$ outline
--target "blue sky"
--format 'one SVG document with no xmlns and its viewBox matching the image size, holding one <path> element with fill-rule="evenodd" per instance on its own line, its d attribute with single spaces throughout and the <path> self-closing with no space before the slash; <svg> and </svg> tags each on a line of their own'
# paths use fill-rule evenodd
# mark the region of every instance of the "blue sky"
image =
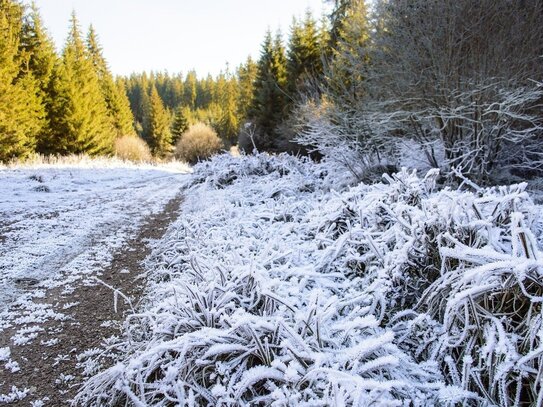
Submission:
<svg viewBox="0 0 543 407">
<path fill-rule="evenodd" d="M 200 76 L 218 73 L 229 62 L 231 67 L 237 66 L 249 56 L 258 57 L 262 40 L 267 28 L 280 28 L 287 34 L 293 15 L 302 16 L 309 7 L 318 18 L 328 7 L 320 0 L 35 0 L 50 34 L 60 50 L 66 38 L 71 11 L 75 9 L 85 34 L 90 23 L 94 25 L 113 73 L 122 75 L 145 70 L 167 70 L 172 73 L 185 72 L 194 68 Z"/>
</svg>

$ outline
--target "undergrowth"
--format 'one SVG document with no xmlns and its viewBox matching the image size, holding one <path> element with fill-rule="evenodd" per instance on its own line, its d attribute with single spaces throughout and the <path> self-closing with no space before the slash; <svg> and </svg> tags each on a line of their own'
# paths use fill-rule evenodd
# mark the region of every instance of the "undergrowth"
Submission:
<svg viewBox="0 0 543 407">
<path fill-rule="evenodd" d="M 543 405 L 541 362 L 543 357 L 541 219 L 540 208 L 532 203 L 523 185 L 468 191 L 436 188 L 436 170 L 422 177 L 404 170 L 376 184 L 345 187 L 347 182 L 331 166 L 285 156 L 256 155 L 238 158 L 223 155 L 196 166 L 180 216 L 149 258 L 148 292 L 139 312 L 127 317 L 122 347 L 126 357 L 88 381 L 76 399 L 78 405 L 115 406 L 271 405 L 280 406 L 422 406 L 497 406 Z"/>
</svg>

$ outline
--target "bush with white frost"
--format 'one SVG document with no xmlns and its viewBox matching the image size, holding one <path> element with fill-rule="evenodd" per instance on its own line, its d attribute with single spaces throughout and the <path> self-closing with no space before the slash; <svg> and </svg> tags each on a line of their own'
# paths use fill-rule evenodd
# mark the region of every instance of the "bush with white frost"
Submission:
<svg viewBox="0 0 543 407">
<path fill-rule="evenodd" d="M 541 370 L 543 360 L 542 289 L 543 255 L 540 250 L 542 224 L 539 207 L 533 204 L 522 185 L 473 191 L 435 189 L 436 170 L 421 178 L 405 170 L 372 186 L 362 184 L 341 192 L 332 190 L 337 175 L 327 163 L 317 164 L 291 157 L 258 155 L 235 158 L 224 155 L 198 165 L 188 187 L 182 213 L 150 257 L 149 288 L 140 311 L 126 319 L 124 340 L 120 345 L 127 356 L 86 383 L 76 400 L 79 405 L 236 406 L 246 405 L 309 406 L 350 405 L 408 406 L 505 405 L 541 404 L 543 397 Z"/>
</svg>

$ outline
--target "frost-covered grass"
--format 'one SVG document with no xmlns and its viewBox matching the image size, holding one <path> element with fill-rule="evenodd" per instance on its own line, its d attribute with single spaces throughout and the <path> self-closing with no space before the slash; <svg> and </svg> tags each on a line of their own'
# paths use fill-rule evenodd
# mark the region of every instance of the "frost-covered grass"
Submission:
<svg viewBox="0 0 543 407">
<path fill-rule="evenodd" d="M 148 293 L 139 312 L 126 319 L 124 347 L 127 358 L 91 379 L 77 396 L 79 405 L 191 406 L 196 405 L 361 406 L 543 405 L 543 331 L 542 318 L 543 284 L 542 221 L 540 210 L 520 185 L 469 192 L 435 188 L 436 171 L 420 176 L 404 171 L 377 184 L 345 188 L 343 178 L 326 164 L 315 164 L 287 156 L 270 157 L 263 155 L 236 158 L 224 155 L 196 167 L 180 217 L 158 245 L 150 261 Z"/>
<path fill-rule="evenodd" d="M 138 165 L 113 159 L 96 159 L 72 157 L 42 159 L 0 167 L 0 330 L 4 327 L 8 318 L 2 314 L 14 301 L 23 300 L 23 294 L 52 278 L 59 284 L 65 284 L 77 274 L 81 277 L 92 269 L 100 268 L 109 261 L 113 251 L 125 244 L 126 239 L 140 227 L 141 223 L 149 214 L 161 211 L 165 204 L 180 192 L 181 185 L 189 170 L 188 166 L 162 165 Z"/>
<path fill-rule="evenodd" d="M 136 162 L 115 157 L 92 157 L 85 155 L 53 156 L 46 156 L 37 154 L 21 161 L 16 160 L 5 164 L 0 163 L 0 170 L 19 169 L 35 169 L 54 168 L 58 169 L 67 168 L 90 169 L 127 169 L 150 170 L 155 170 L 184 173 L 189 173 L 193 171 L 187 163 L 176 160 L 155 163 L 149 162 Z"/>
</svg>

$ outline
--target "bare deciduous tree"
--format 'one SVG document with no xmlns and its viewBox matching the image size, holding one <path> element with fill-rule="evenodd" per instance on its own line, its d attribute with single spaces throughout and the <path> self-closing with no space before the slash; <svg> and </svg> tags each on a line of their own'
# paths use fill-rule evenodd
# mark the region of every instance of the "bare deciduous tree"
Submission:
<svg viewBox="0 0 543 407">
<path fill-rule="evenodd" d="M 435 139 L 440 140 L 445 151 L 445 166 L 459 168 L 477 178 L 484 179 L 500 164 L 505 148 L 509 157 L 518 156 L 535 158 L 534 166 L 541 167 L 542 144 L 536 139 L 542 134 L 541 113 L 543 66 L 543 2 L 539 0 L 512 1 L 508 0 L 428 0 L 396 1 L 380 0 L 376 5 L 377 14 L 375 35 L 369 52 L 371 56 L 369 66 L 359 64 L 357 69 L 367 69 L 369 104 L 377 123 L 386 124 L 387 130 L 394 129 L 413 136 L 430 150 Z M 511 155 L 510 147 L 515 146 L 523 147 Z M 367 99 L 359 109 L 368 110 Z M 518 166 L 522 159 L 510 162 Z M 427 151 L 428 157 L 434 157 L 432 151 Z"/>
</svg>

